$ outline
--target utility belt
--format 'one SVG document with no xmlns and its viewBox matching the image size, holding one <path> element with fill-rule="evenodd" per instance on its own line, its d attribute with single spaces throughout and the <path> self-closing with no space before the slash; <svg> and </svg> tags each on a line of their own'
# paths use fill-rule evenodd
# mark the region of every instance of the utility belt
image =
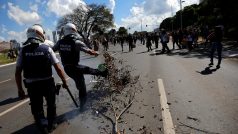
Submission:
<svg viewBox="0 0 238 134">
<path fill-rule="evenodd" d="M 54 84 L 54 80 L 53 76 L 49 76 L 51 77 L 40 78 L 28 79 L 24 79 L 23 81 L 25 88 L 29 88 L 39 86 L 45 86 L 46 84 L 46 86 L 50 84 Z"/>
</svg>

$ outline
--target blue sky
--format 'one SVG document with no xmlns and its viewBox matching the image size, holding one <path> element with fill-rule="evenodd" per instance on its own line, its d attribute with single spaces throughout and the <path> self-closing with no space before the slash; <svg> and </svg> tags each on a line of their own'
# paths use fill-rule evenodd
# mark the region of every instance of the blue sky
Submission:
<svg viewBox="0 0 238 134">
<path fill-rule="evenodd" d="M 11 39 L 15 39 L 20 42 L 24 41 L 26 37 L 25 34 L 27 28 L 33 24 L 38 23 L 42 24 L 46 31 L 51 37 L 51 33 L 55 28 L 58 18 L 67 13 L 73 10 L 77 5 L 84 4 L 90 4 L 94 3 L 106 5 L 111 11 L 114 15 L 115 25 L 118 27 L 123 26 L 128 28 L 130 27 L 132 31 L 137 30 L 141 30 L 140 27 L 143 23 L 143 30 L 153 30 L 153 28 L 157 27 L 163 19 L 171 15 L 171 5 L 174 13 L 175 12 L 180 9 L 179 8 L 178 0 L 0 0 L 0 41 L 4 40 L 8 41 Z M 187 0 L 183 4 L 183 6 L 198 3 L 198 0 Z M 152 27 L 145 27 L 146 24 Z"/>
</svg>

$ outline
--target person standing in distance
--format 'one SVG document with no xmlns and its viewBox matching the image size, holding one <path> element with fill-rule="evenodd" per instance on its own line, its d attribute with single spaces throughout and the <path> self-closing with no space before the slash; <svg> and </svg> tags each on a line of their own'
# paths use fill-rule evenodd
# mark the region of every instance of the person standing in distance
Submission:
<svg viewBox="0 0 238 134">
<path fill-rule="evenodd" d="M 40 130 L 43 134 L 53 131 L 55 124 L 56 111 L 55 96 L 55 84 L 54 79 L 52 75 L 52 65 L 53 65 L 57 73 L 62 80 L 64 89 L 68 87 L 66 81 L 65 75 L 62 69 L 59 64 L 59 60 L 57 59 L 55 54 L 51 48 L 48 45 L 44 44 L 45 38 L 43 29 L 41 25 L 36 24 L 27 29 L 27 40 L 24 44 L 24 46 L 21 50 L 17 60 L 15 75 L 16 82 L 18 90 L 18 94 L 21 99 L 25 98 L 25 93 L 22 86 L 22 73 L 23 71 L 24 80 L 23 80 L 28 93 L 30 99 L 31 111 L 35 120 L 36 125 Z M 47 102 L 47 120 L 44 115 L 43 102 L 43 96 Z"/>
<path fill-rule="evenodd" d="M 87 99 L 86 85 L 85 84 L 84 74 L 88 74 L 106 77 L 108 72 L 107 70 L 106 70 L 102 72 L 97 69 L 94 69 L 87 66 L 81 65 L 79 64 L 80 58 L 80 51 L 82 51 L 91 55 L 96 55 L 97 57 L 98 53 L 97 52 L 93 50 L 88 48 L 83 42 L 79 40 L 79 35 L 77 34 L 77 30 L 75 25 L 71 23 L 67 23 L 63 28 L 63 38 L 57 42 L 53 49 L 55 51 L 59 50 L 60 56 L 61 56 L 61 60 L 65 70 L 66 74 L 74 80 L 77 88 L 79 90 L 80 108 L 82 109 Z"/>
<path fill-rule="evenodd" d="M 211 49 L 210 58 L 210 62 L 209 66 L 213 66 L 213 60 L 215 51 L 217 50 L 218 60 L 218 62 L 216 68 L 219 69 L 220 67 L 220 66 L 222 59 L 222 46 L 223 30 L 223 26 L 219 25 L 217 26 L 215 26 L 214 31 L 209 35 L 208 35 L 207 39 L 211 41 L 212 48 Z"/>
<path fill-rule="evenodd" d="M 170 53 L 170 50 L 167 44 L 169 41 L 169 37 L 165 30 L 163 28 L 161 36 L 162 52 L 161 50 L 162 55 L 164 52 L 165 54 L 165 50 L 167 53 Z M 166 50 L 167 50 L 168 51 L 166 51 Z"/>
</svg>

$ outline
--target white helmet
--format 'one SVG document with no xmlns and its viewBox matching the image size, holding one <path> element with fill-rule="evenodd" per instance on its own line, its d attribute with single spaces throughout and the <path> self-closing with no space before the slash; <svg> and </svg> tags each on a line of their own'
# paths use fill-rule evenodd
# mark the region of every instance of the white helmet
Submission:
<svg viewBox="0 0 238 134">
<path fill-rule="evenodd" d="M 77 29 L 75 25 L 71 23 L 67 23 L 63 28 L 63 35 L 66 36 L 70 34 L 73 34 L 77 32 Z"/>
<path fill-rule="evenodd" d="M 34 24 L 34 25 L 29 28 L 28 27 L 27 34 L 27 38 L 30 39 L 28 38 L 33 38 L 38 39 L 44 42 L 45 40 L 45 32 L 42 27 L 42 26 L 38 24 Z"/>
</svg>

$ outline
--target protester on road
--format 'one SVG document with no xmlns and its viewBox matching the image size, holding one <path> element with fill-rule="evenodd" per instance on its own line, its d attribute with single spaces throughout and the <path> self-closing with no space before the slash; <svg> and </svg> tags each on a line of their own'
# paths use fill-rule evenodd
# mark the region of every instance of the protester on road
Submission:
<svg viewBox="0 0 238 134">
<path fill-rule="evenodd" d="M 191 51 L 193 48 L 193 40 L 194 42 L 193 36 L 191 31 L 188 31 L 187 38 L 187 46 L 189 51 Z"/>
<path fill-rule="evenodd" d="M 130 34 L 129 33 L 128 37 L 127 41 L 128 39 L 129 52 L 133 51 L 133 40 L 134 42 L 132 35 Z"/>
<path fill-rule="evenodd" d="M 124 37 L 120 37 L 119 40 L 120 38 L 120 43 L 122 51 L 123 53 L 123 47 L 124 41 Z"/>
<path fill-rule="evenodd" d="M 63 31 L 64 37 L 60 40 L 56 44 L 53 49 L 54 51 L 59 50 L 60 56 L 61 56 L 61 60 L 65 70 L 66 74 L 74 80 L 76 84 L 76 86 L 79 91 L 80 106 L 82 109 L 85 103 L 86 103 L 87 97 L 86 87 L 85 83 L 84 74 L 88 74 L 100 76 L 107 76 L 107 70 L 103 72 L 99 71 L 98 69 L 94 69 L 84 65 L 80 65 L 79 63 L 80 59 L 80 51 L 82 51 L 91 55 L 93 55 L 97 56 L 98 54 L 97 52 L 88 48 L 84 43 L 80 41 L 78 36 L 76 27 L 73 23 L 68 23 L 63 27 Z"/>
<path fill-rule="evenodd" d="M 157 49 L 158 47 L 159 41 L 159 37 L 156 31 L 154 34 L 154 35 L 155 48 Z"/>
<path fill-rule="evenodd" d="M 35 24 L 27 30 L 27 41 L 23 44 L 25 44 L 20 52 L 17 62 L 16 67 L 15 77 L 17 85 L 18 90 L 18 94 L 20 98 L 25 98 L 25 93 L 22 86 L 22 78 L 21 74 L 23 71 L 24 83 L 26 88 L 30 99 L 31 111 L 34 117 L 36 124 L 42 133 L 46 133 L 53 131 L 55 126 L 54 122 L 56 115 L 55 92 L 55 84 L 54 79 L 52 75 L 52 65 L 53 65 L 57 73 L 62 80 L 64 89 L 68 87 L 66 81 L 65 75 L 59 64 L 59 60 L 57 59 L 55 54 L 51 48 L 46 44 L 44 43 L 45 39 L 44 32 L 43 28 L 39 25 Z M 44 96 L 46 101 L 47 107 L 47 120 L 44 115 L 43 102 L 43 98 Z"/>
<path fill-rule="evenodd" d="M 213 29 L 215 30 L 207 37 L 211 42 L 212 47 L 210 55 L 210 64 L 208 65 L 213 66 L 214 64 L 213 60 L 215 51 L 217 50 L 218 60 L 218 62 L 216 68 L 219 69 L 220 67 L 221 62 L 222 58 L 222 43 L 221 43 L 223 36 L 223 27 L 221 26 L 217 26 Z"/>
<path fill-rule="evenodd" d="M 102 44 L 104 48 L 104 51 L 108 51 L 109 46 L 108 41 L 106 37 L 103 37 L 102 40 Z"/>
<path fill-rule="evenodd" d="M 148 52 L 153 50 L 152 49 L 151 46 L 152 48 L 152 42 L 151 44 L 152 39 L 150 35 L 147 33 L 146 34 L 146 47 L 148 48 Z"/>
<path fill-rule="evenodd" d="M 170 53 L 170 50 L 168 46 L 167 45 L 168 41 L 169 43 L 169 37 L 165 30 L 162 30 L 161 36 L 162 50 L 161 52 L 162 54 L 166 52 L 165 51 L 168 53 Z"/>
<path fill-rule="evenodd" d="M 173 48 L 174 51 L 175 47 L 175 43 L 177 45 L 180 50 L 181 48 L 181 46 L 179 44 L 179 36 L 177 32 L 175 31 L 173 31 L 172 34 Z"/>
</svg>

